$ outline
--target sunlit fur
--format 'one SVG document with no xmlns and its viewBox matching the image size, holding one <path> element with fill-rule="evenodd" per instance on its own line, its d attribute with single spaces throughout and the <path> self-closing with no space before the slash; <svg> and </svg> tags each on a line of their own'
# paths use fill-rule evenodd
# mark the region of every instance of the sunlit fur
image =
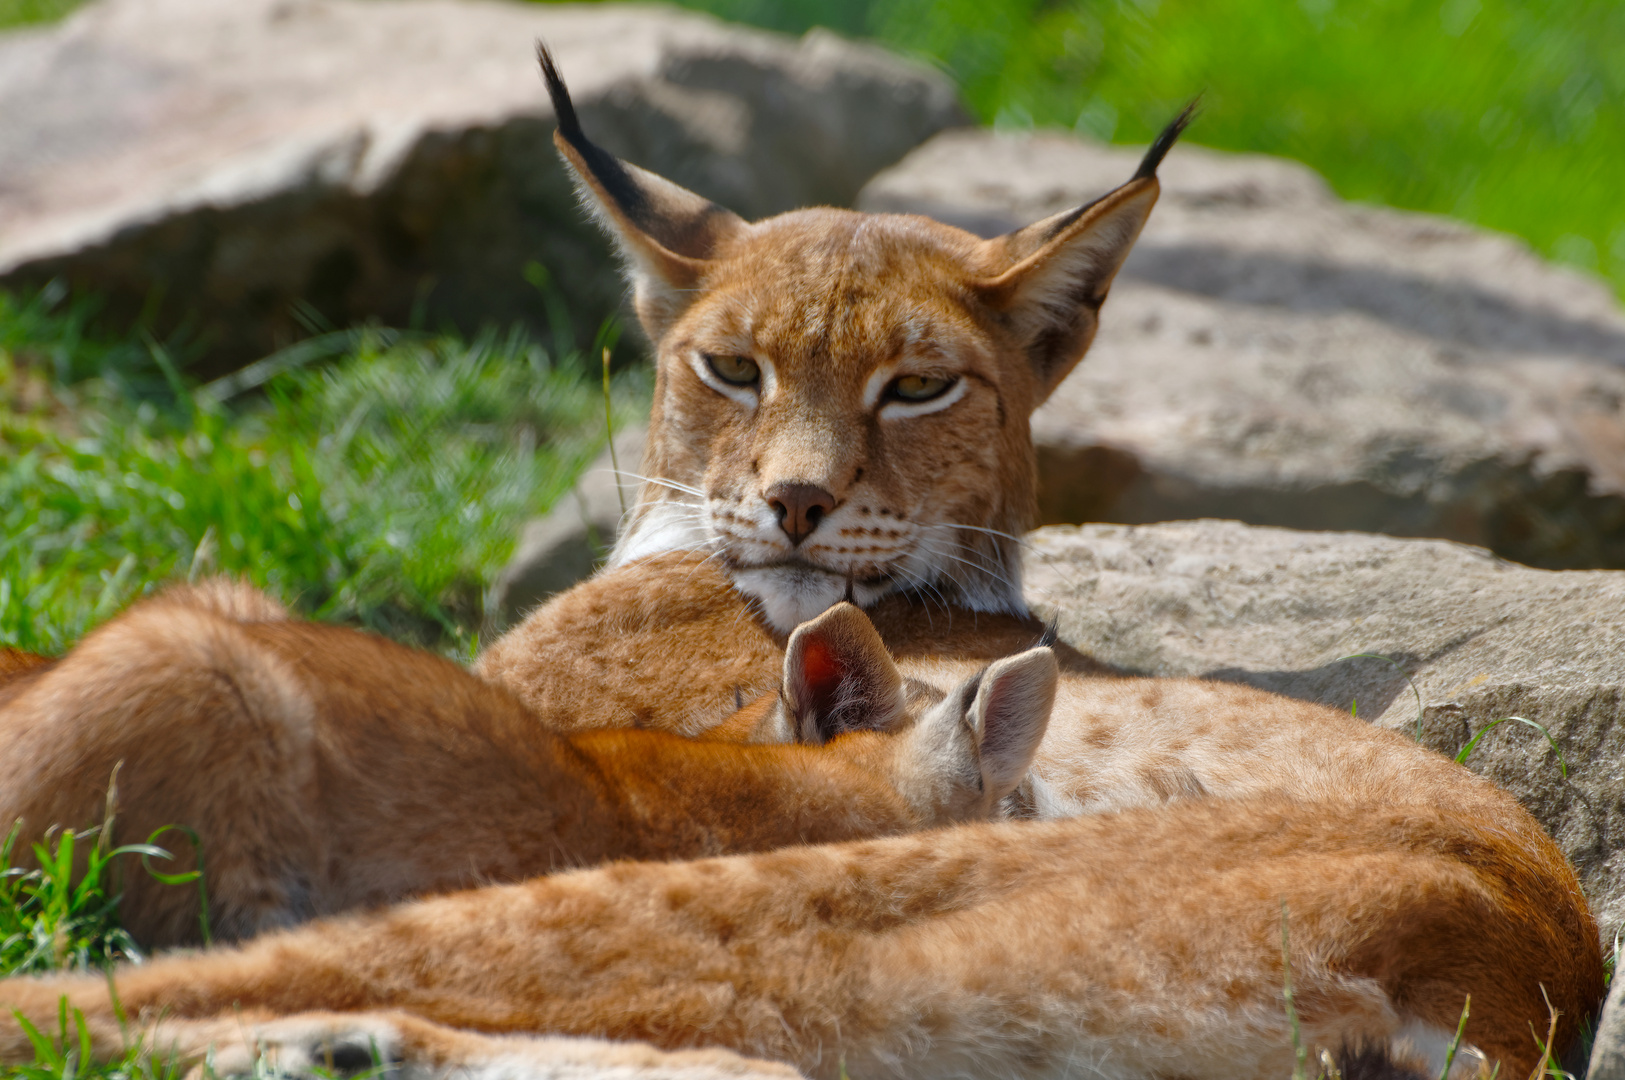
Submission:
<svg viewBox="0 0 1625 1080">
<path fill-rule="evenodd" d="M 378 1035 L 420 1068 L 502 1061 L 509 1077 L 544 1077 L 556 1045 L 492 1043 L 479 1032 L 642 1038 L 669 1049 L 714 1044 L 832 1078 L 843 1055 L 850 1075 L 1062 1077 L 1086 1065 L 1109 1077 L 1279 1077 L 1290 1071 L 1290 1037 L 1280 999 L 1280 920 L 1285 900 L 1303 1039 L 1311 1049 L 1404 1040 L 1436 1056 L 1471 993 L 1467 1040 L 1509 1075 L 1525 1075 L 1538 1055 L 1526 1029 L 1558 1009 L 1557 1047 L 1601 1000 L 1602 968 L 1594 923 L 1563 854 L 1507 793 L 1438 755 L 1336 711 L 1235 685 L 1080 674 L 1088 662 L 1058 647 L 1069 668 L 1017 811 L 1078 816 L 708 862 L 621 867 L 470 893 L 270 938 L 244 952 L 159 962 L 118 976 L 121 1001 L 188 1052 L 286 1037 L 291 1059 L 316 1059 L 310 1040 Z M 906 658 L 869 693 L 896 732 L 937 732 L 913 744 L 912 760 L 973 762 L 973 768 L 894 777 L 891 785 L 948 804 L 934 783 L 968 794 L 1025 766 L 990 762 L 976 716 L 994 703 L 980 650 L 1018 651 L 1043 632 L 1028 619 L 922 610 L 894 597 L 873 609 L 877 626 Z M 656 843 L 674 844 L 688 818 L 773 834 L 772 816 L 805 812 L 804 825 L 874 813 L 874 796 L 839 807 L 840 786 L 818 786 L 748 767 L 746 757 L 701 754 L 645 759 L 636 798 L 667 815 L 644 822 Z M 525 823 L 526 794 L 440 762 L 450 787 L 422 765 L 440 754 L 407 742 L 414 773 L 403 784 L 385 746 L 353 759 L 359 797 L 397 799 L 384 831 L 423 851 L 383 851 L 389 860 L 457 856 L 480 820 Z M 670 554 L 604 577 L 648 597 L 639 619 L 659 619 L 661 595 L 681 613 L 660 646 L 678 655 L 722 650 L 752 611 L 713 562 Z M 157 641 L 194 642 L 158 603 L 125 616 L 127 659 L 87 691 L 146 702 L 167 723 L 169 764 L 207 728 L 140 690 Z M 46 1023 L 66 990 L 107 1049 L 120 1043 L 104 982 L 0 983 L 0 1001 Z M 395 686 L 423 696 L 373 651 L 342 655 L 323 637 L 321 651 L 385 707 Z M 802 731 L 770 692 L 711 733 L 788 738 Z M 96 634 L 59 665 L 20 680 L 24 690 L 99 654 Z M 144 744 L 138 725 L 102 749 L 96 774 Z M 0 1009 L 0 1062 L 32 1052 Z M 861 615 L 838 606 L 844 629 L 828 642 L 851 649 Z M 224 799 L 242 801 L 244 772 L 222 768 Z M 299 1018 L 310 1010 L 410 1012 Z M 853 670 L 878 663 L 872 641 Z M 440 832 L 425 846 L 415 817 Z M 391 793 L 365 788 L 374 769 Z M 1051 701 L 1019 689 L 1034 711 Z M 234 727 L 229 750 L 250 752 Z M 658 580 L 688 583 L 662 595 Z"/>
<path fill-rule="evenodd" d="M 1395 732 L 1377 728 L 1340 711 L 1227 682 L 1116 676 L 1060 644 L 1062 674 L 1048 731 L 1009 811 L 1039 819 L 1105 815 L 1124 831 L 1091 855 L 1107 867 L 1133 846 L 1131 832 L 1150 821 L 1201 823 L 1210 806 L 1285 799 L 1293 821 L 1333 824 L 1399 808 L 1446 815 L 1479 852 L 1493 855 L 1503 869 L 1486 869 L 1483 911 L 1439 917 L 1437 947 L 1427 954 L 1439 973 L 1424 994 L 1370 998 L 1369 1009 L 1313 1029 L 1314 1046 L 1334 1051 L 1345 1041 L 1395 1039 L 1440 1056 L 1467 994 L 1474 1000 L 1466 1041 L 1503 1061 L 1502 1075 L 1527 1075 L 1532 1048 L 1527 1025 L 1546 1023 L 1544 989 L 1560 1012 L 1557 1046 L 1566 1046 L 1600 999 L 1602 968 L 1595 927 L 1577 881 L 1555 844 L 1514 798 L 1481 777 Z M 580 614 L 594 594 L 642 596 L 637 626 L 661 626 L 661 652 L 701 658 L 728 656 L 733 643 L 769 643 L 773 635 L 714 559 L 667 554 L 606 573 L 541 609 L 494 650 L 502 657 L 521 657 L 531 645 L 538 664 L 561 660 L 567 637 L 604 648 Z M 951 696 L 992 657 L 1028 648 L 1045 634 L 1036 619 L 961 611 L 902 595 L 880 600 L 869 613 L 904 677 L 905 717 L 922 714 Z M 1396 933 L 1396 895 L 1432 888 L 1432 871 L 1402 860 L 1344 896 L 1341 922 L 1327 922 L 1317 946 L 1325 959 Z M 647 722 L 656 726 L 703 714 L 724 715 L 729 699 L 715 687 L 676 700 L 651 693 L 642 704 Z M 1148 883 L 1142 901 L 1150 907 L 1231 902 L 1226 894 Z M 592 695 L 635 695 L 636 688 L 612 671 L 600 671 L 583 690 Z M 1282 1019 L 1278 997 L 1235 1001 L 1232 1019 L 1265 1014 L 1273 1025 Z M 760 667 L 728 666 L 728 676 L 743 685 L 765 676 L 777 655 L 764 644 Z M 497 664 L 488 669 L 494 677 L 539 682 L 541 668 Z M 1043 971 L 1044 958 L 1017 938 L 1011 947 L 1018 966 Z M 1234 1036 L 1241 1052 L 1276 1028 L 1241 1026 Z M 1166 984 L 1158 982 L 1136 1006 L 1159 1016 Z M 1259 965 L 1279 956 L 1279 937 L 1255 941 Z M 1415 841 L 1403 819 L 1388 834 L 1396 851 Z M 727 725 L 710 729 L 713 737 L 741 737 L 764 729 Z M 1485 931 L 1485 926 L 1505 916 L 1525 927 L 1517 934 Z M 1312 872 L 1331 875 L 1342 856 L 1326 855 Z M 1253 895 L 1258 910 L 1280 912 L 1269 896 Z M 1113 815 L 1155 809 L 1162 817 Z"/>
<path fill-rule="evenodd" d="M 264 937 L 239 949 L 166 959 L 118 972 L 112 982 L 137 1031 L 156 1023 L 155 1046 L 198 1058 L 211 1043 L 233 1047 L 267 1040 L 263 1022 L 298 1028 L 302 1012 L 347 1012 L 342 1028 L 384 1030 L 420 1066 L 489 1055 L 470 1034 L 571 1034 L 650 1042 L 667 1050 L 709 1045 L 788 1063 L 815 1077 L 1070 1077 L 1278 1080 L 1292 1071 L 1292 1035 L 1282 1001 L 1282 911 L 1290 929 L 1293 986 L 1306 1047 L 1381 1040 L 1419 1029 L 1400 1014 L 1423 1014 L 1428 1037 L 1454 1027 L 1462 986 L 1473 986 L 1473 1014 L 1545 1018 L 1539 988 L 1506 971 L 1508 956 L 1564 955 L 1590 927 L 1563 927 L 1548 911 L 1567 902 L 1560 871 L 1449 807 L 1332 802 L 1312 812 L 1295 800 L 1254 797 L 1041 822 L 973 825 L 913 836 L 684 863 L 623 864 L 434 899 Z M 0 982 L 0 1002 L 44 1024 L 56 1016 L 61 996 L 82 1012 L 101 1054 L 124 1045 L 103 976 Z M 1481 1039 L 1508 1076 L 1526 1076 L 1538 1057 L 1526 1025 L 1509 1023 Z M 9 1012 L 0 1013 L 0 1061 L 33 1053 Z M 1556 985 L 1553 1000 L 1572 1000 L 1568 985 Z M 513 1076 L 557 1076 L 537 1067 Z"/>
<path fill-rule="evenodd" d="M 1088 661 L 1059 646 L 1065 665 L 1051 723 L 1014 810 L 1063 817 L 701 863 L 627 866 L 471 893 L 267 939 L 243 952 L 156 963 L 118 976 L 119 998 L 189 1053 L 285 1037 L 291 1058 L 320 1060 L 309 1040 L 377 1035 L 420 1068 L 508 1061 L 512 1077 L 546 1076 L 552 1044 L 493 1044 L 479 1033 L 590 1034 L 680 1048 L 712 1044 L 833 1078 L 840 1057 L 865 1076 L 1067 1076 L 1086 1064 L 1108 1077 L 1277 1078 L 1290 1072 L 1290 1037 L 1281 1000 L 1280 931 L 1285 901 L 1303 1040 L 1311 1050 L 1405 1042 L 1436 1058 L 1471 993 L 1467 1040 L 1509 1075 L 1526 1075 L 1538 1054 L 1527 1029 L 1559 1009 L 1556 1045 L 1565 1047 L 1602 994 L 1597 930 L 1563 855 L 1513 798 L 1451 761 L 1340 712 L 1234 685 L 1084 674 Z M 968 793 L 1025 766 L 989 760 L 985 711 L 996 704 L 982 650 L 1027 651 L 1043 627 L 1016 617 L 925 612 L 896 596 L 875 606 L 874 623 L 905 659 L 867 695 L 893 732 L 936 732 L 913 743 L 912 761 L 976 763 L 891 782 L 947 805 L 933 784 Z M 662 648 L 703 658 L 753 617 L 715 562 L 669 555 L 614 571 L 604 579 L 649 598 L 639 618 L 658 619 L 663 596 L 675 616 Z M 664 844 L 689 812 L 772 831 L 740 815 L 790 813 L 807 792 L 804 778 L 774 801 L 737 801 L 732 791 L 777 779 L 729 757 L 707 787 L 708 756 L 648 759 L 639 793 L 673 814 L 644 825 Z M 49 1021 L 65 989 L 106 1048 L 122 1039 L 100 979 L 77 982 L 0 982 L 0 1004 Z M 785 696 L 767 693 L 711 735 L 793 737 L 802 726 L 778 715 Z M 523 821 L 523 792 L 429 789 L 424 800 L 488 798 L 492 805 L 451 804 L 448 811 Z M 0 1008 L 0 1061 L 32 1052 Z M 850 649 L 863 617 L 843 606 L 831 644 Z M 1014 702 L 1047 708 L 1020 662 Z M 396 1013 L 307 1018 L 296 1013 L 377 1009 Z M 827 801 L 806 806 L 814 821 L 840 814 Z M 855 672 L 879 662 L 870 642 Z M 663 595 L 660 580 L 688 583 Z"/>
<path fill-rule="evenodd" d="M 1100 304 L 1158 197 L 1154 168 L 1089 206 L 989 241 L 922 217 L 809 208 L 750 223 L 658 177 L 614 160 L 587 141 L 571 118 L 557 138 L 588 206 L 610 232 L 625 259 L 639 317 L 656 349 L 656 387 L 638 500 L 611 558 L 612 567 L 667 550 L 714 553 L 781 633 L 846 596 L 864 607 L 895 591 L 923 591 L 971 611 L 1024 613 L 1016 542 L 1011 539 L 1034 522 L 1034 461 L 1029 416 L 1082 357 L 1094 336 Z M 831 504 L 809 536 L 797 544 L 781 525 L 773 494 L 788 484 L 827 492 Z M 755 385 L 729 384 L 707 366 L 712 356 L 749 358 L 761 372 Z M 945 380 L 941 396 L 925 401 L 900 400 L 886 389 L 905 375 Z M 567 96 L 554 80 L 555 104 L 567 110 Z"/>
<path fill-rule="evenodd" d="M 815 730 L 826 702 L 861 702 L 865 721 L 841 721 L 827 749 L 788 745 L 746 746 L 694 741 L 657 731 L 554 732 L 511 694 L 438 657 L 357 631 L 296 620 L 255 590 L 221 581 L 171 589 L 94 631 L 60 662 L 22 665 L 0 684 L 0 823 L 23 823 L 22 852 L 50 826 L 82 828 L 102 821 L 110 783 L 116 778 L 116 840 L 140 841 L 165 824 L 191 825 L 202 837 L 213 933 L 227 940 L 354 908 L 623 858 L 670 859 L 891 833 L 988 817 L 1024 774 L 1047 720 L 1056 675 L 1049 649 L 1007 683 L 1048 690 L 1007 710 L 989 737 L 976 702 L 957 703 L 885 735 L 888 693 L 900 712 L 899 676 L 867 617 L 846 604 L 797 630 L 783 679 L 800 693 L 773 694 L 772 730 Z M 120 915 L 127 928 L 148 947 L 198 941 L 198 893 L 165 885 L 127 866 Z M 189 842 L 174 831 L 164 837 L 190 866 Z"/>
<path fill-rule="evenodd" d="M 1556 1007 L 1561 1046 L 1600 999 L 1602 970 L 1595 925 L 1563 856 L 1516 801 L 1449 762 L 1316 706 L 1225 684 L 1116 678 L 1060 647 L 1064 667 L 1052 728 L 1016 801 L 1033 820 L 683 864 L 621 865 L 439 899 L 270 937 L 239 951 L 167 960 L 118 975 L 118 997 L 140 1025 L 159 1024 L 155 1045 L 245 1062 L 260 1044 L 286 1048 L 292 1061 L 320 1062 L 324 1046 L 379 1045 L 424 1075 L 451 1068 L 476 1076 L 556 1076 L 559 1047 L 517 1034 L 590 1034 L 675 1048 L 709 1044 L 788 1062 L 812 1076 L 1272 1078 L 1293 1071 L 1280 947 L 1286 922 L 1302 1038 L 1308 1048 L 1417 1046 L 1431 1076 L 1467 993 L 1474 995 L 1468 1037 L 1510 1076 L 1526 1075 L 1539 1057 L 1529 1030 Z M 636 169 L 595 176 L 578 146 L 568 147 L 594 209 L 614 230 L 632 272 L 638 313 L 662 349 L 648 484 L 619 568 L 547 606 L 486 656 L 481 672 L 552 708 L 604 698 L 611 721 L 750 738 L 824 738 L 823 726 L 788 722 L 780 711 L 800 695 L 766 693 L 791 616 L 852 591 L 898 656 L 904 717 L 886 707 L 886 726 L 905 732 L 942 714 L 985 718 L 1001 697 L 965 672 L 1032 645 L 1044 629 L 1021 613 L 1013 576 L 989 586 L 985 565 L 911 583 L 910 596 L 846 563 L 749 563 L 750 513 L 732 541 L 710 523 L 713 455 L 733 456 L 713 487 L 749 510 L 755 422 L 794 383 L 803 408 L 838 402 L 804 456 L 795 414 L 763 444 L 790 464 L 777 477 L 824 467 L 847 501 L 861 506 L 872 479 L 835 475 L 845 442 L 880 439 L 887 423 L 909 423 L 929 449 L 934 425 L 977 399 L 975 379 L 950 404 L 890 417 L 872 391 L 910 356 L 862 358 L 859 338 L 843 339 L 841 297 L 810 282 L 808 317 L 826 345 L 796 345 L 794 311 L 772 275 L 717 277 L 731 252 L 768 233 Z M 1005 266 L 966 270 L 964 305 L 927 263 L 955 245 L 981 243 L 916 219 L 866 219 L 831 211 L 790 219 L 785 247 L 837 269 L 868 266 L 917 227 L 922 297 L 950 291 L 944 334 L 1006 334 L 989 370 L 1040 399 L 1086 349 L 1106 284 L 1156 192 L 1145 170 L 1093 213 L 1071 212 L 976 249 Z M 754 403 L 711 386 L 691 357 L 674 364 L 666 340 L 707 298 L 739 285 L 743 307 L 695 330 L 758 334 L 753 304 L 785 312 L 789 350 L 758 353 L 766 394 Z M 123 1045 L 105 981 L 0 982 L 0 1000 L 45 1023 L 67 993 L 103 1053 Z M 932 468 L 970 469 L 975 457 L 913 457 L 910 441 L 887 435 L 894 490 L 932 492 Z M 1031 505 L 1031 450 L 1022 442 L 1013 469 L 982 476 L 988 505 Z M 940 518 L 941 531 L 988 536 L 1010 569 L 1018 524 Z M 647 689 L 638 676 L 689 662 L 700 679 L 687 693 Z M 32 1053 L 20 1031 L 0 1009 L 0 1061 Z M 1038 661 L 1025 660 L 1011 701 L 1034 703 Z M 958 573 L 1004 597 L 982 608 Z M 885 298 L 854 301 L 881 328 Z M 792 277 L 798 267 L 767 252 L 761 266 Z M 977 759 L 979 783 L 1005 774 Z M 762 696 L 718 725 L 751 689 Z M 642 185 L 630 208 L 612 196 Z M 549 689 L 550 671 L 574 688 Z"/>
</svg>

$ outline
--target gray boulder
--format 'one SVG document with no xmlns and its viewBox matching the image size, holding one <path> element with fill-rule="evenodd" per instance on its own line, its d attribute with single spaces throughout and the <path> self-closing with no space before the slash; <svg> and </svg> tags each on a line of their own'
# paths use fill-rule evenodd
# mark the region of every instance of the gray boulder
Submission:
<svg viewBox="0 0 1625 1080">
<path fill-rule="evenodd" d="M 1611 985 L 1610 992 L 1595 1034 L 1586 1080 L 1625 1080 L 1625 978 L 1615 978 Z"/>
<path fill-rule="evenodd" d="M 495 631 L 517 623 L 533 607 L 591 575 L 613 548 L 625 510 L 634 504 L 639 490 L 638 474 L 647 430 L 639 428 L 619 432 L 614 440 L 614 454 L 607 448 L 585 469 L 576 486 L 545 515 L 524 523 L 515 553 L 499 573 L 486 599 L 485 609 Z"/>
<path fill-rule="evenodd" d="M 1576 866 L 1608 940 L 1625 921 L 1625 819 L 1625 572 L 1533 570 L 1455 543 L 1332 532 L 1302 532 L 1204 520 L 1139 527 L 1102 525 L 1045 528 L 1028 536 L 1026 594 L 1038 615 L 1057 618 L 1061 637 L 1086 652 L 1126 670 L 1158 675 L 1204 676 L 1240 682 L 1356 712 L 1363 719 L 1413 735 L 1432 748 L 1454 756 L 1479 732 L 1503 717 L 1518 716 L 1544 727 L 1552 739 L 1516 720 L 1498 725 L 1479 741 L 1466 763 L 1516 795 L 1543 823 Z"/>
<path fill-rule="evenodd" d="M 1035 417 L 1044 522 L 1143 522 L 1212 516 L 1307 529 L 1352 529 L 1460 540 L 1525 563 L 1554 568 L 1625 567 L 1625 312 L 1600 280 L 1545 262 L 1511 238 L 1436 217 L 1341 202 L 1308 168 L 1282 160 L 1179 146 L 1160 170 L 1166 191 L 1104 309 L 1099 339 L 1084 362 Z M 990 236 L 1094 197 L 1131 176 L 1139 153 L 1058 135 L 957 131 L 940 135 L 870 182 L 858 199 L 864 209 L 921 212 Z"/>
<path fill-rule="evenodd" d="M 219 364 L 264 353 L 316 326 L 373 318 L 400 325 L 523 321 L 547 326 L 549 293 L 564 337 L 586 341 L 623 293 L 604 240 L 584 218 L 550 143 L 554 119 L 536 73 L 533 42 L 542 37 L 554 47 L 589 131 L 606 147 L 752 217 L 811 203 L 849 204 L 866 178 L 936 131 L 965 120 L 952 86 L 939 75 L 873 48 L 815 32 L 799 41 L 657 6 L 564 6 L 455 0 L 97 0 L 58 26 L 0 34 L 0 286 L 29 289 L 54 278 L 105 294 L 115 321 L 146 311 L 163 331 L 185 319 Z"/>
</svg>

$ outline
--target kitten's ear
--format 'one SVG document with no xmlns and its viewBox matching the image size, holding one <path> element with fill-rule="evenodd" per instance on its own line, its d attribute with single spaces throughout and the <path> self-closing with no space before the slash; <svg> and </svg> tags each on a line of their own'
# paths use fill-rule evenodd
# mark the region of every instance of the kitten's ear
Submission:
<svg viewBox="0 0 1625 1080">
<path fill-rule="evenodd" d="M 903 708 L 902 679 L 882 640 L 866 615 L 858 607 L 844 601 L 792 632 L 786 647 L 781 703 L 798 742 L 819 745 L 844 732 L 859 730 L 888 730 L 899 721 Z"/>
<path fill-rule="evenodd" d="M 1194 100 L 1154 141 L 1132 180 L 1094 201 L 985 242 L 984 255 L 992 265 L 1006 268 L 972 286 L 987 304 L 1010 317 L 1042 387 L 1039 401 L 1048 396 L 1088 350 L 1098 324 L 1098 313 L 1112 283 L 1149 216 L 1160 192 L 1156 168 L 1195 114 Z"/>
<path fill-rule="evenodd" d="M 576 179 L 578 191 L 584 203 L 615 241 L 625 260 L 634 291 L 635 310 L 651 340 L 656 342 L 687 305 L 692 292 L 723 242 L 749 226 L 732 212 L 657 175 L 623 161 L 587 140 L 547 45 L 537 41 L 538 58 L 557 119 L 554 141 Z"/>
<path fill-rule="evenodd" d="M 1058 665 L 1051 648 L 1039 647 L 995 662 L 982 674 L 975 698 L 965 716 L 977 743 L 984 791 L 994 802 L 1014 790 L 1027 773 L 1044 734 L 1053 708 L 1058 678 Z"/>
</svg>

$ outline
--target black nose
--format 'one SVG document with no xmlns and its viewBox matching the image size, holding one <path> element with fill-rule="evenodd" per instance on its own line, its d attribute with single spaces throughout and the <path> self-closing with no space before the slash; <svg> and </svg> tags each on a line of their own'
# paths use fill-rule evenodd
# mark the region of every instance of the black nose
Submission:
<svg viewBox="0 0 1625 1080">
<path fill-rule="evenodd" d="M 777 483 L 765 493 L 766 502 L 777 512 L 780 526 L 790 539 L 793 546 L 799 546 L 817 527 L 822 518 L 835 508 L 835 499 L 830 493 L 815 485 L 799 483 Z"/>
</svg>

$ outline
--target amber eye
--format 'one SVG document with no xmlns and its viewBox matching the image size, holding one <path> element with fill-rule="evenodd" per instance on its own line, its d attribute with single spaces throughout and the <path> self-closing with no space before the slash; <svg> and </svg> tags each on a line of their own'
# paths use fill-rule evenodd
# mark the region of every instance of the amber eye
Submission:
<svg viewBox="0 0 1625 1080">
<path fill-rule="evenodd" d="M 912 374 L 899 377 L 890 384 L 887 396 L 895 400 L 911 402 L 924 402 L 939 397 L 953 385 L 955 380 L 942 377 Z"/>
<path fill-rule="evenodd" d="M 747 357 L 728 355 L 707 355 L 705 359 L 712 372 L 726 383 L 743 386 L 755 384 L 759 379 L 760 371 L 758 364 Z"/>
</svg>

